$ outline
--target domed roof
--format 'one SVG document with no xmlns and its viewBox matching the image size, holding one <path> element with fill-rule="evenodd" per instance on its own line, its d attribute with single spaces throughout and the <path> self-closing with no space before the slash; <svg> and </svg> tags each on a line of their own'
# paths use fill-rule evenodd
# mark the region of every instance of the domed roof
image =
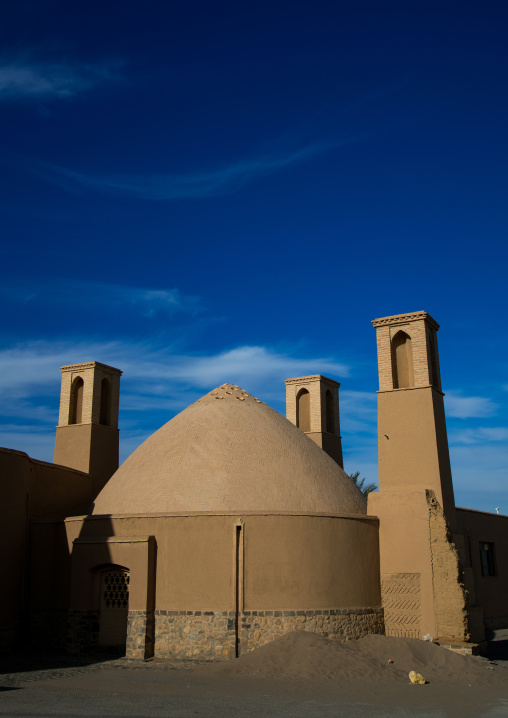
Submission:
<svg viewBox="0 0 508 718">
<path fill-rule="evenodd" d="M 152 435 L 122 464 L 97 497 L 93 514 L 135 514 L 189 512 L 264 512 L 366 514 L 366 503 L 361 493 L 337 464 L 299 429 L 277 412 L 235 385 L 225 384 L 203 397 L 176 416 Z"/>
</svg>

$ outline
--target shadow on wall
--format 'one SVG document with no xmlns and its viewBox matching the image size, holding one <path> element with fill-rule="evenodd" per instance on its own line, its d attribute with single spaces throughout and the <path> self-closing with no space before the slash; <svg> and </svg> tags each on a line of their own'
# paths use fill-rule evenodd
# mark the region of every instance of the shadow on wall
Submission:
<svg viewBox="0 0 508 718">
<path fill-rule="evenodd" d="M 40 661 L 36 652 L 43 646 L 56 654 L 65 654 L 76 657 L 59 661 L 64 665 L 83 665 L 84 655 L 97 654 L 111 657 L 125 655 L 129 611 L 130 571 L 128 546 L 139 544 L 139 539 L 116 539 L 110 517 L 103 517 L 97 522 L 94 517 L 75 516 L 51 521 L 42 519 L 32 522 L 30 531 L 29 610 L 30 621 L 29 640 L 24 642 L 34 654 L 34 660 Z"/>
<path fill-rule="evenodd" d="M 67 650 L 75 654 L 96 653 L 120 656 L 126 654 L 132 658 L 144 659 L 153 656 L 153 630 L 155 599 L 155 574 L 156 546 L 154 537 L 146 535 L 116 536 L 112 517 L 91 515 L 76 521 L 69 519 L 65 520 L 68 546 L 72 546 L 68 624 L 68 639 Z"/>
</svg>

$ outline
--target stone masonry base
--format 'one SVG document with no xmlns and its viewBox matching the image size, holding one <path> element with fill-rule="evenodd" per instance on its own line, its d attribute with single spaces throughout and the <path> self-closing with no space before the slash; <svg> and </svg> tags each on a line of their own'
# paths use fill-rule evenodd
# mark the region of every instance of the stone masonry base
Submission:
<svg viewBox="0 0 508 718">
<path fill-rule="evenodd" d="M 297 630 L 311 631 L 333 640 L 345 641 L 362 637 L 370 633 L 384 634 L 383 608 L 363 608 L 359 609 L 343 609 L 287 611 L 245 611 L 239 614 L 237 619 L 234 611 L 155 611 L 155 634 L 154 657 L 192 660 L 223 661 L 255 649 L 287 633 Z"/>
<path fill-rule="evenodd" d="M 144 659 L 153 657 L 154 653 L 154 617 L 153 612 L 139 611 L 129 611 L 128 616 L 126 647 L 126 658 Z"/>
<path fill-rule="evenodd" d="M 333 640 L 344 641 L 359 638 L 370 633 L 384 634 L 384 621 L 383 608 L 377 608 L 277 611 L 245 611 L 237 614 L 233 611 L 129 611 L 127 624 L 125 654 L 127 658 L 143 660 L 152 657 L 190 660 L 223 661 L 253 650 L 287 633 L 297 630 L 311 631 Z M 33 643 L 74 654 L 98 653 L 110 649 L 99 645 L 100 612 L 96 610 L 73 610 L 34 612 L 31 617 L 31 630 Z M 120 646 L 115 648 L 120 656 L 124 652 Z"/>
</svg>

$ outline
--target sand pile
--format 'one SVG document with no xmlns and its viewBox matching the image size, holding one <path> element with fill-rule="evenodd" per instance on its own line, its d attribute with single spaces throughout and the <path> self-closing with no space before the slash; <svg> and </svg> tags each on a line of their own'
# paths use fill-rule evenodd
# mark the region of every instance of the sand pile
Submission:
<svg viewBox="0 0 508 718">
<path fill-rule="evenodd" d="M 408 682 L 409 671 L 414 670 L 423 674 L 428 681 L 462 682 L 466 684 L 496 682 L 500 679 L 494 670 L 488 670 L 488 661 L 469 656 L 462 656 L 433 644 L 414 639 L 370 635 L 358 640 L 344 643 L 327 639 L 311 632 L 296 631 L 285 635 L 266 645 L 235 660 L 210 666 L 211 671 L 220 675 L 229 675 L 233 674 L 266 678 L 288 678 L 308 680 L 319 680 L 328 679 L 344 683 L 354 681 L 385 681 Z"/>
</svg>

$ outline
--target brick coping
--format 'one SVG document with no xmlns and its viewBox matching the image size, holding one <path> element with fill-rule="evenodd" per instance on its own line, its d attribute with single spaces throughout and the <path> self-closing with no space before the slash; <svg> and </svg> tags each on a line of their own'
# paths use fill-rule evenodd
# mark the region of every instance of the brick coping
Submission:
<svg viewBox="0 0 508 718">
<path fill-rule="evenodd" d="M 382 614 L 384 611 L 383 607 L 366 607 L 362 608 L 325 609 L 287 610 L 245 610 L 237 612 L 233 610 L 221 611 L 198 611 L 155 609 L 153 615 L 180 616 L 214 616 L 218 617 L 231 618 L 237 615 L 246 616 L 275 617 L 310 616 L 323 615 L 323 616 L 334 615 L 368 615 L 376 613 Z M 143 614 L 147 612 L 139 611 L 129 611 L 129 613 Z"/>
<path fill-rule="evenodd" d="M 66 522 L 81 521 L 86 520 L 88 521 L 106 519 L 155 518 L 215 516 L 229 516 L 233 517 L 254 516 L 287 516 L 321 518 L 339 518 L 353 520 L 378 521 L 378 517 L 373 515 L 344 513 L 343 514 L 319 512 L 313 513 L 309 512 L 260 511 L 247 511 L 226 510 L 222 511 L 198 511 L 166 512 L 156 513 L 158 512 L 119 514 L 105 514 L 73 516 L 62 519 Z M 52 522 L 55 520 L 36 519 L 30 523 L 43 523 Z"/>
</svg>

